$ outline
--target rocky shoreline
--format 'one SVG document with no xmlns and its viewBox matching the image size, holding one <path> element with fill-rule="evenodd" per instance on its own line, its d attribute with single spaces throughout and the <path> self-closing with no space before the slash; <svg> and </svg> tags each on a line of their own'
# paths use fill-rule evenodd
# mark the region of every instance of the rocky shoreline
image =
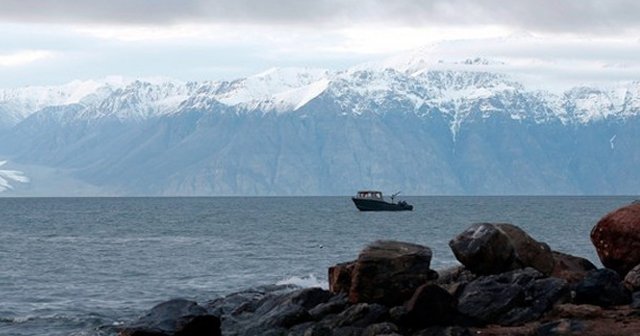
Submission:
<svg viewBox="0 0 640 336">
<path fill-rule="evenodd" d="M 476 223 L 450 240 L 449 245 L 461 266 L 438 271 L 430 269 L 432 250 L 427 246 L 395 241 L 376 241 L 364 248 L 355 260 L 335 265 L 328 269 L 329 290 L 281 285 L 266 286 L 236 293 L 200 304 L 182 299 L 171 300 L 158 305 L 134 322 L 121 328 L 118 335 L 125 336 L 276 335 L 306 336 L 497 335 L 640 335 L 640 204 L 635 203 L 606 214 L 591 230 L 591 239 L 604 267 L 599 269 L 586 259 L 552 250 L 546 243 L 537 241 L 516 225 L 501 223 Z"/>
</svg>

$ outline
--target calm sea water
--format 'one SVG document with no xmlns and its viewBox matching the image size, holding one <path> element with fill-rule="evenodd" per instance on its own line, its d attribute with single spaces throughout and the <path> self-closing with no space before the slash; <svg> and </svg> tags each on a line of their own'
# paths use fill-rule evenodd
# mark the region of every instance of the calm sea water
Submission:
<svg viewBox="0 0 640 336">
<path fill-rule="evenodd" d="M 0 335 L 112 335 L 117 325 L 134 318 L 158 303 L 174 297 L 183 297 L 201 302 L 226 294 L 264 284 L 291 282 L 306 285 L 326 285 L 327 268 L 335 263 L 353 260 L 366 244 L 377 239 L 396 239 L 430 246 L 434 252 L 432 268 L 438 269 L 457 264 L 447 244 L 450 239 L 474 222 L 509 222 L 520 226 L 537 239 L 548 243 L 553 249 L 585 257 L 600 265 L 589 239 L 589 231 L 601 216 L 632 201 L 635 197 L 410 197 L 404 198 L 415 206 L 415 212 L 363 213 L 356 210 L 348 197 L 302 197 L 295 198 L 0 198 Z"/>
</svg>

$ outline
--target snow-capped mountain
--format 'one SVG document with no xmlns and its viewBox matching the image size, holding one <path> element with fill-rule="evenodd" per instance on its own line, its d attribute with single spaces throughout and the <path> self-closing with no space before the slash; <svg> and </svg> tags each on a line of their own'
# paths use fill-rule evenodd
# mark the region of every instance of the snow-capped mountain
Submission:
<svg viewBox="0 0 640 336">
<path fill-rule="evenodd" d="M 364 187 L 399 189 L 415 194 L 537 194 L 634 193 L 640 188 L 637 169 L 640 158 L 632 152 L 640 143 L 640 82 L 620 83 L 614 86 L 579 86 L 560 92 L 533 89 L 507 73 L 495 70 L 506 65 L 503 61 L 477 57 L 442 61 L 432 47 L 379 62 L 360 65 L 343 71 L 297 68 L 271 69 L 257 75 L 229 81 L 184 82 L 173 80 L 108 80 L 77 82 L 55 87 L 22 88 L 0 91 L 0 155 L 26 167 L 54 168 L 76 181 L 107 194 L 199 195 L 239 195 L 347 194 Z M 37 194 L 38 181 L 34 179 L 29 192 Z"/>
</svg>

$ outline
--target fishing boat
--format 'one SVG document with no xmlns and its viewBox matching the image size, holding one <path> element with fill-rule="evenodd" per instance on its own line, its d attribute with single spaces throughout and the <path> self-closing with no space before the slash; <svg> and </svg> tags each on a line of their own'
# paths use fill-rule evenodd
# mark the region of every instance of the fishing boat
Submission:
<svg viewBox="0 0 640 336">
<path fill-rule="evenodd" d="M 361 190 L 363 191 L 358 191 L 356 196 L 351 198 L 357 208 L 361 211 L 409 211 L 413 210 L 413 206 L 404 201 L 395 202 L 395 197 L 401 193 L 399 191 L 390 197 L 390 202 L 386 201 L 383 196 L 382 192 L 370 190 Z"/>
</svg>

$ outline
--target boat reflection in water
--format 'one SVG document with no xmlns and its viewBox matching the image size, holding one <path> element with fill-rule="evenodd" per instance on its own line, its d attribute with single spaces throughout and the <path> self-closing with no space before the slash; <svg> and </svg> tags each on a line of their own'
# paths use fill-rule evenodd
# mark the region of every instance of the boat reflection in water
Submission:
<svg viewBox="0 0 640 336">
<path fill-rule="evenodd" d="M 393 194 L 390 198 L 391 202 L 385 201 L 381 191 L 362 190 L 364 191 L 358 191 L 356 196 L 352 198 L 353 202 L 360 211 L 409 211 L 413 210 L 413 206 L 404 201 L 401 201 L 395 204 L 395 198 L 400 192 Z"/>
</svg>

